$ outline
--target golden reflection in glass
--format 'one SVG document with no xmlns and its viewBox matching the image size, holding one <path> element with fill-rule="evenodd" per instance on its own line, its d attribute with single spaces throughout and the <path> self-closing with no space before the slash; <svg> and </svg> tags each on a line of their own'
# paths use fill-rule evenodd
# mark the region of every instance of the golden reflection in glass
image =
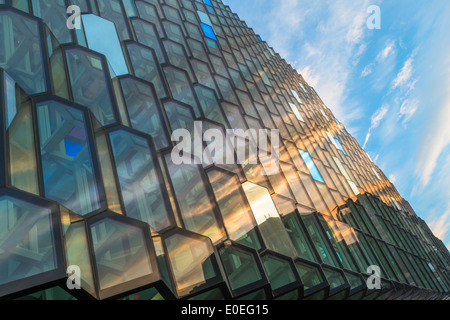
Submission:
<svg viewBox="0 0 450 320">
<path fill-rule="evenodd" d="M 153 268 L 150 261 L 146 245 L 143 229 L 114 220 L 110 218 L 106 218 L 91 225 L 91 231 L 93 242 L 99 280 L 101 290 L 107 289 L 139 278 L 153 273 Z"/>
<path fill-rule="evenodd" d="M 85 226 L 85 222 L 78 222 L 70 226 L 65 235 L 66 242 L 65 240 L 68 264 L 71 265 L 76 265 L 80 267 L 81 275 L 81 287 L 88 292 L 92 294 L 95 293 L 93 276 L 90 257 L 89 252 L 89 248 Z"/>
<path fill-rule="evenodd" d="M 112 162 L 111 157 L 104 132 L 99 132 L 96 136 L 97 149 L 100 163 L 101 165 L 101 169 L 105 190 L 108 205 L 108 209 L 119 214 L 123 214 L 121 207 L 118 193 L 117 188 L 117 184 L 115 180 L 113 171 L 112 166 Z"/>
<path fill-rule="evenodd" d="M 256 227 L 256 223 L 253 216 L 246 203 L 241 190 L 241 186 L 236 176 L 231 176 L 223 173 L 217 170 L 208 172 L 209 179 L 213 188 L 215 195 L 217 201 L 224 220 L 225 227 L 231 239 L 237 241 L 246 235 Z"/>
<path fill-rule="evenodd" d="M 297 256 L 297 253 L 293 245 L 281 220 L 280 216 L 270 195 L 267 189 L 250 182 L 247 182 L 242 185 L 257 223 L 261 232 L 261 234 L 267 247 L 272 250 L 276 251 L 291 257 Z"/>
<path fill-rule="evenodd" d="M 176 290 L 179 296 L 185 296 L 192 292 L 195 288 L 204 284 L 210 279 L 214 278 L 216 275 L 211 262 L 211 256 L 214 252 L 210 240 L 205 237 L 194 238 L 179 234 L 175 234 L 164 240 L 168 251 L 168 256 L 175 282 Z"/>
<path fill-rule="evenodd" d="M 34 129 L 31 112 L 31 106 L 29 102 L 20 104 L 17 112 L 8 129 L 7 132 L 9 147 L 10 169 L 11 173 L 11 184 L 17 188 L 34 194 L 39 195 L 38 179 L 37 170 L 36 153 L 33 128 Z"/>
</svg>

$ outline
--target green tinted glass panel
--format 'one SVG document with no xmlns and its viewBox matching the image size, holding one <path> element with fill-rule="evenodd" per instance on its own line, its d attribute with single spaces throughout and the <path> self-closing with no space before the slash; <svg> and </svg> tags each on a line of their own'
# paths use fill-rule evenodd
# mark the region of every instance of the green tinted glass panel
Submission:
<svg viewBox="0 0 450 320">
<path fill-rule="evenodd" d="M 295 282 L 296 280 L 295 276 L 290 264 L 287 261 L 268 254 L 261 258 L 264 268 L 269 279 L 272 289 L 275 290 Z"/>
<path fill-rule="evenodd" d="M 310 289 L 324 282 L 321 275 L 319 271 L 316 267 L 308 265 L 303 263 L 297 262 L 296 264 L 296 268 L 298 272 L 305 287 L 304 290 Z"/>
</svg>

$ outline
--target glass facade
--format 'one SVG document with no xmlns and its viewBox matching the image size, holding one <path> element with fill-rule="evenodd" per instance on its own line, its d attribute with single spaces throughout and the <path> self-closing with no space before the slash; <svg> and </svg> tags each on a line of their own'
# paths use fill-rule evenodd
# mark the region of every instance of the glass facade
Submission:
<svg viewBox="0 0 450 320">
<path fill-rule="evenodd" d="M 450 297 L 450 253 L 436 237 L 316 94 L 315 90 L 260 37 L 220 0 L 58 0 L 22 1 L 0 0 L 0 299 L 41 300 L 120 299 L 125 300 L 241 300 L 444 299 Z M 278 156 L 279 171 L 265 175 L 275 162 L 249 155 L 240 163 L 219 163 L 216 153 L 207 156 L 215 161 L 197 162 L 203 154 L 186 152 L 183 159 L 192 159 L 192 164 L 174 162 L 172 134 L 182 128 L 194 138 L 210 130 L 234 135 L 219 149 L 234 159 L 240 146 L 251 146 L 258 139 L 251 135 L 233 141 L 239 130 L 279 130 L 271 133 L 269 145 L 257 149 Z M 78 5 L 82 13 L 80 29 L 68 28 L 67 6 Z M 381 286 L 372 286 L 371 267 L 379 268 Z M 201 150 L 209 150 L 207 141 L 200 141 Z"/>
</svg>

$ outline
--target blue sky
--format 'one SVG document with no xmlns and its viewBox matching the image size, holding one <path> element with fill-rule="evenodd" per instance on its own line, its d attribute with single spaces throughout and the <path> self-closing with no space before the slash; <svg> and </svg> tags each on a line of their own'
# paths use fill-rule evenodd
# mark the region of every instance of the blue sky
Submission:
<svg viewBox="0 0 450 320">
<path fill-rule="evenodd" d="M 450 249 L 450 1 L 446 0 L 359 0 L 355 1 L 343 0 L 244 0 L 223 0 L 231 9 L 284 58 L 314 87 L 322 99 L 388 177 L 421 218 L 425 220 L 436 235 Z M 366 11 L 372 4 L 381 8 L 381 30 L 370 30 L 366 23 L 371 14 Z"/>
</svg>

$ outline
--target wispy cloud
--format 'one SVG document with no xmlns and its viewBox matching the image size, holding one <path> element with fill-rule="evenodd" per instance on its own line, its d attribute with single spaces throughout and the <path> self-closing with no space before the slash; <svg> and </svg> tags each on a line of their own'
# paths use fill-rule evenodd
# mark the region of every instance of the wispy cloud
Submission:
<svg viewBox="0 0 450 320">
<path fill-rule="evenodd" d="M 392 84 L 392 85 L 394 89 L 400 86 L 407 84 L 411 77 L 413 73 L 413 64 L 414 60 L 413 58 L 409 58 L 405 63 L 402 69 L 394 80 Z"/>
<path fill-rule="evenodd" d="M 400 108 L 399 115 L 398 119 L 403 119 L 402 124 L 405 128 L 408 122 L 414 115 L 417 111 L 419 107 L 419 100 L 417 99 L 406 99 L 402 104 Z"/>
<path fill-rule="evenodd" d="M 450 143 L 450 127 L 449 123 L 450 115 L 450 92 L 447 100 L 431 119 L 430 122 L 430 126 L 424 136 L 424 143 L 422 143 L 418 153 L 419 155 L 415 169 L 415 173 L 420 177 L 422 185 L 421 188 L 427 186 L 436 167 L 438 159 L 442 152 Z"/>
<path fill-rule="evenodd" d="M 366 66 L 363 70 L 361 74 L 361 77 L 365 77 L 371 74 L 372 74 L 374 66 L 375 66 L 375 63 L 370 63 L 370 64 Z"/>
<path fill-rule="evenodd" d="M 437 238 L 442 239 L 444 238 L 446 234 L 450 231 L 450 203 L 447 211 L 441 215 L 440 215 L 432 220 L 428 224 L 433 233 Z"/>
<path fill-rule="evenodd" d="M 395 175 L 394 174 L 390 174 L 389 177 L 389 181 L 394 184 L 396 183 L 397 179 Z"/>
<path fill-rule="evenodd" d="M 384 48 L 380 51 L 376 57 L 374 62 L 369 63 L 363 70 L 361 74 L 361 77 L 366 77 L 371 74 L 372 74 L 374 69 L 378 64 L 383 63 L 384 63 L 387 58 L 391 56 L 395 53 L 395 41 L 389 40 L 386 44 Z"/>
<path fill-rule="evenodd" d="M 371 136 L 372 131 L 378 127 L 388 112 L 389 109 L 387 105 L 384 105 L 374 113 L 371 118 L 371 126 L 368 131 L 364 144 L 363 149 L 365 148 Z"/>
<path fill-rule="evenodd" d="M 386 60 L 389 56 L 393 54 L 395 50 L 395 41 L 388 41 L 388 42 L 385 47 L 377 56 L 376 60 L 379 62 Z"/>
</svg>

